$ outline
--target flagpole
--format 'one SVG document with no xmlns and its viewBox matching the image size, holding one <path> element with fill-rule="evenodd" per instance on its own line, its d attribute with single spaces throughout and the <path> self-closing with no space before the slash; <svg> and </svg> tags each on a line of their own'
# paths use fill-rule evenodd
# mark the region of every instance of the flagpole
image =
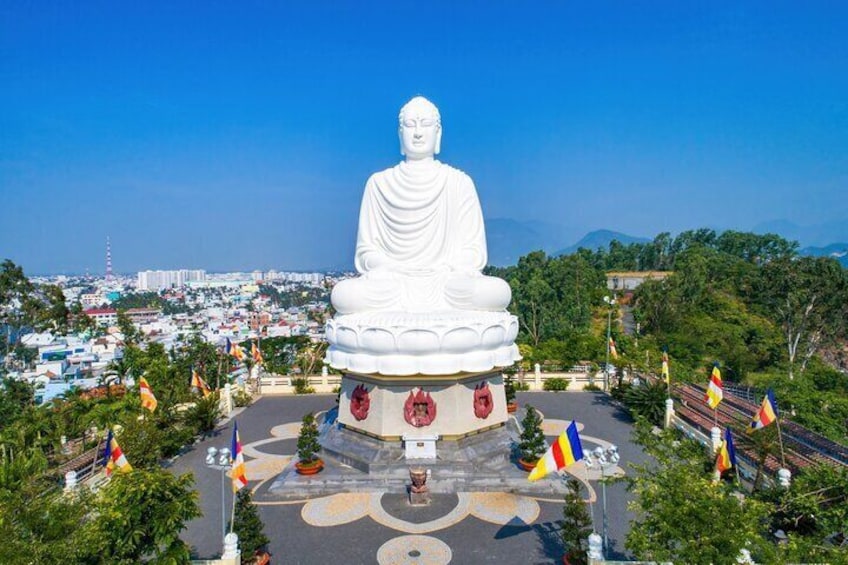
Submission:
<svg viewBox="0 0 848 565">
<path fill-rule="evenodd" d="M 220 389 L 220 376 L 222 369 L 223 357 L 222 353 L 219 349 L 218 352 L 218 368 L 216 376 L 216 389 Z"/>
<path fill-rule="evenodd" d="M 717 427 L 717 404 L 716 407 L 713 408 L 713 413 L 714 419 L 713 417 L 714 423 L 714 427 Z"/>
<path fill-rule="evenodd" d="M 777 428 L 778 435 L 779 445 L 781 456 L 781 462 L 784 468 L 786 467 L 785 457 L 783 444 L 782 439 L 782 435 L 779 421 L 779 417 L 776 414 L 775 421 Z"/>
<path fill-rule="evenodd" d="M 594 511 L 594 507 L 591 493 L 589 493 L 589 497 L 590 513 L 592 521 L 592 526 L 593 532 L 597 533 L 595 522 Z M 584 474 L 586 481 L 587 486 L 591 489 L 591 485 L 589 481 L 588 470 L 588 463 L 585 458 L 583 461 L 584 465 Z"/>
<path fill-rule="evenodd" d="M 236 500 L 237 492 L 235 491 L 234 490 L 233 495 L 232 511 L 231 516 L 230 533 L 233 533 L 234 527 L 234 520 L 235 512 Z"/>
</svg>

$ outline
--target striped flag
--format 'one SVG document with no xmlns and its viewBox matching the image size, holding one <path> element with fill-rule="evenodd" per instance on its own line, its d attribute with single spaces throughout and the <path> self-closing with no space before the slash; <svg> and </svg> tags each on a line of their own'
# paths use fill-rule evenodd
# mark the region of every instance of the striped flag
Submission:
<svg viewBox="0 0 848 565">
<path fill-rule="evenodd" d="M 260 365 L 264 363 L 264 359 L 260 349 L 254 340 L 251 344 L 251 354 L 253 359 L 255 363 Z"/>
<path fill-rule="evenodd" d="M 767 393 L 759 410 L 753 417 L 750 427 L 749 432 L 763 428 L 776 421 L 778 414 L 777 404 L 772 389 L 768 389 Z"/>
<path fill-rule="evenodd" d="M 669 370 L 669 361 L 667 349 L 663 349 L 662 356 L 662 363 L 661 374 L 664 380 L 668 385 L 670 377 Z"/>
<path fill-rule="evenodd" d="M 198 372 L 197 372 L 192 365 L 191 372 L 191 382 L 190 387 L 197 390 L 202 393 L 205 399 L 211 393 L 211 389 L 200 376 Z"/>
<path fill-rule="evenodd" d="M 113 435 L 113 431 L 110 429 L 107 436 L 106 447 L 104 455 L 105 474 L 110 477 L 115 468 L 122 472 L 128 472 L 132 470 L 131 466 L 128 462 L 117 441 Z"/>
<path fill-rule="evenodd" d="M 245 464 L 243 452 L 238 432 L 237 422 L 234 422 L 231 450 L 232 458 L 232 466 L 231 470 L 232 488 L 234 493 L 247 485 L 248 481 L 245 472 Z"/>
<path fill-rule="evenodd" d="M 553 442 L 544 455 L 537 463 L 529 475 L 527 480 L 535 481 L 544 477 L 551 473 L 556 472 L 579 461 L 583 458 L 583 453 L 582 446 L 577 429 L 576 423 L 573 420 L 563 433 Z"/>
<path fill-rule="evenodd" d="M 735 448 L 732 437 L 730 428 L 728 426 L 725 431 L 725 437 L 719 450 L 716 461 L 716 469 L 720 474 L 732 467 L 737 467 Z"/>
<path fill-rule="evenodd" d="M 715 362 L 705 396 L 705 400 L 712 409 L 716 409 L 723 398 L 723 389 L 721 376 L 721 372 L 717 363 Z"/>
<path fill-rule="evenodd" d="M 619 358 L 618 357 L 616 346 L 614 339 L 610 336 L 609 341 L 609 351 L 611 356 L 615 359 Z"/>
<path fill-rule="evenodd" d="M 230 343 L 228 339 L 228 348 L 229 352 L 235 359 L 239 361 L 243 361 L 246 355 L 243 348 L 237 343 Z"/>
<path fill-rule="evenodd" d="M 139 382 L 139 388 L 142 407 L 152 412 L 156 410 L 158 403 L 147 381 L 144 377 L 140 377 Z"/>
</svg>

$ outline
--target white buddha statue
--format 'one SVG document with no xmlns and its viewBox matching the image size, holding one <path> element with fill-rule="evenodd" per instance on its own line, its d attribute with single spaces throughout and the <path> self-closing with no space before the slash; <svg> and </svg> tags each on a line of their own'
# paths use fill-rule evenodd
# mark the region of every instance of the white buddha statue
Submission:
<svg viewBox="0 0 848 565">
<path fill-rule="evenodd" d="M 401 110 L 399 116 L 399 134 L 404 161 L 393 167 L 372 175 L 366 184 L 360 212 L 355 260 L 356 269 L 363 276 L 342 281 L 333 288 L 331 302 L 339 314 L 394 311 L 399 312 L 483 311 L 503 312 L 510 302 L 511 292 L 507 283 L 499 278 L 484 276 L 481 272 L 487 261 L 487 249 L 482 212 L 473 182 L 468 175 L 435 159 L 440 150 L 442 132 L 439 111 L 429 100 L 419 96 L 409 101 Z"/>
</svg>

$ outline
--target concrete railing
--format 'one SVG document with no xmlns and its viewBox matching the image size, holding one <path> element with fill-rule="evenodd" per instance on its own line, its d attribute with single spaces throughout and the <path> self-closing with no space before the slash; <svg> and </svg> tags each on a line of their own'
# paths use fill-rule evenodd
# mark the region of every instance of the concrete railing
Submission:
<svg viewBox="0 0 848 565">
<path fill-rule="evenodd" d="M 306 378 L 309 386 L 317 393 L 332 393 L 341 383 L 341 376 L 334 374 L 322 374 L 302 376 L 298 375 L 273 375 L 267 374 L 260 379 L 260 393 L 264 395 L 281 395 L 296 394 L 294 380 L 300 378 Z M 579 391 L 592 382 L 599 385 L 603 382 L 603 373 L 596 373 L 593 379 L 590 367 L 585 365 L 578 365 L 561 372 L 544 372 L 540 370 L 514 375 L 517 381 L 528 386 L 531 391 L 544 391 L 544 382 L 555 378 L 567 380 L 569 391 Z"/>
<path fill-rule="evenodd" d="M 565 371 L 557 372 L 543 372 L 541 366 L 537 364 L 533 371 L 520 373 L 515 376 L 516 380 L 521 383 L 528 386 L 530 391 L 539 391 L 544 390 L 544 383 L 549 380 L 554 379 L 562 379 L 568 382 L 568 391 L 578 391 L 583 389 L 587 385 L 593 382 L 600 385 L 603 381 L 603 373 L 598 373 L 592 378 L 591 368 L 587 365 L 578 365 L 571 367 Z"/>
<path fill-rule="evenodd" d="M 293 375 L 282 376 L 270 375 L 263 377 L 260 381 L 260 393 L 263 395 L 278 395 L 295 394 L 296 390 L 293 383 L 295 379 L 306 378 L 309 387 L 313 388 L 316 393 L 330 393 L 334 392 L 335 388 L 341 385 L 341 375 L 320 374 L 303 376 Z"/>
</svg>

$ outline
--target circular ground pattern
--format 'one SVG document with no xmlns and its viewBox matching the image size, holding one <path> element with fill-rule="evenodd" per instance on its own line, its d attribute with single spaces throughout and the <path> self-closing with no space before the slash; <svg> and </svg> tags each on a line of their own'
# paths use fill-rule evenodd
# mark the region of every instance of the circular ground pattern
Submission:
<svg viewBox="0 0 848 565">
<path fill-rule="evenodd" d="M 302 519 L 310 525 L 320 527 L 330 527 L 350 523 L 368 515 L 373 495 L 366 493 L 343 493 L 329 496 L 308 501 L 304 506 L 301 512 Z"/>
<path fill-rule="evenodd" d="M 452 558 L 452 551 L 446 543 L 434 537 L 419 535 L 407 535 L 391 539 L 382 545 L 377 552 L 377 562 L 381 565 L 443 565 L 449 563 Z"/>
<path fill-rule="evenodd" d="M 479 519 L 498 525 L 530 525 L 539 517 L 540 510 L 539 504 L 534 499 L 509 493 L 489 492 L 491 493 L 472 493 L 471 498 L 470 513 Z"/>
</svg>

